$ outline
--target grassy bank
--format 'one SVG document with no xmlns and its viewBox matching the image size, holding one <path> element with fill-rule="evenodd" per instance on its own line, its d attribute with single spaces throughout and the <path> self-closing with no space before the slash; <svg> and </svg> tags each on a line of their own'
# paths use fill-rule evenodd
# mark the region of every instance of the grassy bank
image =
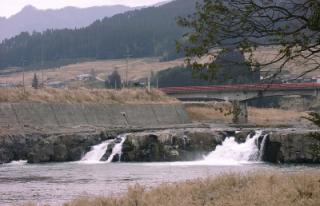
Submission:
<svg viewBox="0 0 320 206">
<path fill-rule="evenodd" d="M 217 178 L 200 179 L 183 183 L 179 183 L 167 185 L 163 185 L 155 189 L 147 190 L 140 186 L 131 187 L 127 193 L 120 197 L 85 197 L 79 198 L 69 203 L 66 203 L 65 206 L 255 206 L 316 206 L 320 205 L 320 172 L 303 172 L 295 174 L 286 174 L 262 172 L 246 175 L 233 174 L 221 176 Z"/>
<path fill-rule="evenodd" d="M 248 107 L 249 119 L 249 123 L 259 125 L 268 125 L 272 126 L 284 124 L 308 124 L 310 123 L 301 117 L 307 116 L 307 113 L 294 110 L 289 110 L 269 108 L 258 108 Z M 230 112 L 231 110 L 231 105 L 226 103 L 217 103 L 219 104 L 205 105 L 187 105 L 186 108 L 189 115 L 192 121 L 197 122 L 203 122 L 226 123 L 232 123 L 232 116 Z"/>
<path fill-rule="evenodd" d="M 137 104 L 160 103 L 175 103 L 179 102 L 176 99 L 169 97 L 160 91 L 154 89 L 149 92 L 144 89 L 130 89 L 116 90 L 96 89 L 92 90 L 84 89 L 58 89 L 48 88 L 36 90 L 28 87 L 25 91 L 21 88 L 0 88 L 0 103 L 32 102 L 49 103 L 60 103 L 73 104 L 77 103 L 82 104 L 113 104 L 117 103 L 126 104 Z"/>
</svg>

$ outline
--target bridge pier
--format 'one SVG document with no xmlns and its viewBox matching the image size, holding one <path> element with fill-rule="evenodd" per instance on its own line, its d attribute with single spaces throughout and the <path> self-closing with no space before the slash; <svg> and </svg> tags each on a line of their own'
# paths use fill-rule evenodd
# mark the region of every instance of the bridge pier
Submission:
<svg viewBox="0 0 320 206">
<path fill-rule="evenodd" d="M 233 110 L 232 112 L 233 116 L 233 123 L 238 124 L 247 124 L 248 122 L 248 113 L 247 102 L 245 101 L 234 101 L 232 102 Z"/>
</svg>

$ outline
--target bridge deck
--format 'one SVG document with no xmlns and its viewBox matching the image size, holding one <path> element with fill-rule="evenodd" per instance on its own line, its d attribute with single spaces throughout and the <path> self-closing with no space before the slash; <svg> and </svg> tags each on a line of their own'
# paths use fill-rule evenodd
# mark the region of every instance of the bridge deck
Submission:
<svg viewBox="0 0 320 206">
<path fill-rule="evenodd" d="M 205 92 L 226 92 L 231 91 L 229 92 L 236 91 L 256 91 L 277 90 L 297 90 L 316 89 L 320 89 L 320 83 L 289 83 L 287 84 L 249 84 L 227 85 L 223 85 L 203 86 L 199 86 L 177 87 L 171 87 L 161 88 L 159 89 L 168 94 L 181 93 Z"/>
</svg>

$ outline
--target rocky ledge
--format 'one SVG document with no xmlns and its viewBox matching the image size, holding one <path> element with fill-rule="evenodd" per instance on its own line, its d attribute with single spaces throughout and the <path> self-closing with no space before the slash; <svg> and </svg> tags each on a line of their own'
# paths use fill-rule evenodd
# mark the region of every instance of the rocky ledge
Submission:
<svg viewBox="0 0 320 206">
<path fill-rule="evenodd" d="M 0 135 L 0 163 L 7 163 L 14 160 L 26 160 L 30 163 L 63 162 L 80 160 L 91 147 L 109 139 L 114 139 L 120 134 L 129 132 L 123 146 L 121 160 L 125 162 L 151 162 L 174 161 L 188 161 L 199 160 L 212 151 L 225 140 L 228 136 L 234 136 L 238 143 L 243 143 L 249 134 L 254 134 L 254 129 L 244 129 L 239 132 L 234 128 L 225 128 L 221 129 L 207 128 L 181 128 L 179 129 L 174 129 L 147 131 L 142 132 L 124 131 L 84 132 L 79 133 L 57 134 L 29 133 L 31 134 Z M 261 136 L 256 143 L 262 152 L 263 151 L 262 159 L 267 162 L 276 163 L 320 163 L 320 141 L 309 136 L 311 131 L 276 130 L 274 131 L 268 130 L 263 133 L 267 134 L 264 144 Z M 110 147 L 106 153 L 110 153 L 113 149 Z"/>
<path fill-rule="evenodd" d="M 28 160 L 28 163 L 35 163 L 58 162 L 77 161 L 89 150 L 92 145 L 96 145 L 103 141 L 114 137 L 114 134 L 112 133 L 107 134 L 102 132 L 103 133 L 88 133 L 54 134 L 48 134 L 36 133 L 28 134 L 6 135 L 0 137 L 0 163 L 7 163 L 16 160 Z"/>
</svg>

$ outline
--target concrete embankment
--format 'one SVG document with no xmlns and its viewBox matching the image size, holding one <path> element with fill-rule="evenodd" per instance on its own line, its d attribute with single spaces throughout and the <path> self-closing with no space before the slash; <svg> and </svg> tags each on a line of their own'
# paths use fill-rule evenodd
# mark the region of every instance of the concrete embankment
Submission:
<svg viewBox="0 0 320 206">
<path fill-rule="evenodd" d="M 184 109 L 183 105 L 179 104 L 158 104 L 124 105 L 118 104 L 102 105 L 86 104 L 88 105 L 74 104 L 52 104 L 30 103 L 2 103 L 0 106 L 0 127 L 20 127 L 29 126 L 38 128 L 45 127 L 72 127 L 82 125 L 87 125 L 109 127 L 117 126 L 115 127 L 138 126 L 148 126 L 163 125 L 182 124 L 189 123 L 189 119 L 187 114 Z"/>
</svg>

